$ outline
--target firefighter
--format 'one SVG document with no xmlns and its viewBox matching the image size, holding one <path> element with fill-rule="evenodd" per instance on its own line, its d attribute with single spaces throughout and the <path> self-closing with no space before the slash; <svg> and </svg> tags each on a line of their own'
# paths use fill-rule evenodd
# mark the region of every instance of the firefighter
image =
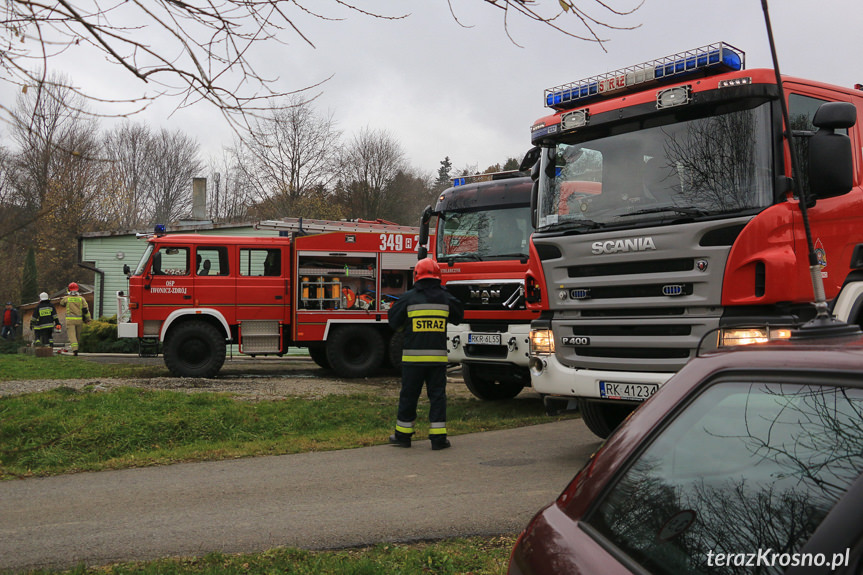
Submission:
<svg viewBox="0 0 863 575">
<path fill-rule="evenodd" d="M 50 300 L 49 295 L 45 292 L 40 293 L 40 300 L 33 312 L 30 322 L 30 326 L 34 333 L 35 337 L 35 341 L 37 345 L 53 346 L 53 334 L 54 330 L 60 331 L 61 327 L 56 310 Z"/>
<path fill-rule="evenodd" d="M 77 283 L 73 282 L 68 285 L 68 295 L 61 300 L 60 305 L 66 306 L 66 323 L 67 333 L 73 355 L 77 356 L 80 338 L 83 328 L 83 323 L 89 323 L 90 319 L 90 313 L 87 302 L 79 293 L 79 287 Z"/>
<path fill-rule="evenodd" d="M 410 447 L 417 414 L 417 406 L 424 382 L 430 403 L 429 417 L 430 423 L 429 437 L 433 450 L 445 449 L 451 445 L 447 438 L 446 417 L 447 322 L 457 324 L 463 319 L 463 308 L 461 302 L 442 287 L 440 268 L 434 260 L 427 258 L 418 262 L 414 272 L 415 285 L 390 308 L 388 319 L 390 326 L 395 330 L 404 332 L 402 363 L 402 380 L 395 431 L 388 440 L 391 445 L 399 447 Z"/>
</svg>

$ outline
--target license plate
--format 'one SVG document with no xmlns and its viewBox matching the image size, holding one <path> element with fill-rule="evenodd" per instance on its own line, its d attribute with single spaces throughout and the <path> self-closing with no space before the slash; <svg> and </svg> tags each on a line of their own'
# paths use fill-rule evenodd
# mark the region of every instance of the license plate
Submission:
<svg viewBox="0 0 863 575">
<path fill-rule="evenodd" d="M 487 345 L 501 345 L 501 335 L 498 333 L 492 334 L 470 333 L 468 335 L 468 344 Z"/>
<path fill-rule="evenodd" d="M 647 399 L 655 393 L 660 385 L 656 384 L 647 384 L 629 383 L 611 382 L 599 381 L 600 398 L 614 399 L 636 401 L 643 401 Z"/>
</svg>

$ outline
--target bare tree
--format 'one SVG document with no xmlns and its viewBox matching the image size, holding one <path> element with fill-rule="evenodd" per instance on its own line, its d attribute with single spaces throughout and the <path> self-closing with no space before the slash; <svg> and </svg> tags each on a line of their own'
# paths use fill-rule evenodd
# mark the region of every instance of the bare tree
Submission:
<svg viewBox="0 0 863 575">
<path fill-rule="evenodd" d="M 396 20 L 407 17 L 406 13 L 382 14 L 365 8 L 367 0 L 331 0 L 327 3 L 304 0 L 223 0 L 219 2 L 176 2 L 172 0 L 130 0 L 108 3 L 76 3 L 70 0 L 42 3 L 31 0 L 7 0 L 0 9 L 0 40 L 2 47 L 0 79 L 23 90 L 40 89 L 49 81 L 50 62 L 60 55 L 94 59 L 94 53 L 142 83 L 142 88 L 124 101 L 105 100 L 64 80 L 53 80 L 58 86 L 75 91 L 87 100 L 124 105 L 114 115 L 129 115 L 147 106 L 153 99 L 164 96 L 175 97 L 180 108 L 203 100 L 216 106 L 234 127 L 248 128 L 248 114 L 255 115 L 286 95 L 313 87 L 307 86 L 285 92 L 276 88 L 277 78 L 268 78 L 257 72 L 256 47 L 263 43 L 284 42 L 288 31 L 314 47 L 313 41 L 299 28 L 298 19 L 311 16 L 323 20 L 336 20 L 346 10 L 373 18 Z M 628 16 L 641 5 L 619 9 L 609 0 L 483 0 L 488 4 L 503 11 L 506 34 L 511 15 L 540 22 L 572 37 L 604 44 L 599 30 L 627 29 L 605 20 Z M 629 6 L 637 0 L 620 0 Z M 459 19 L 450 4 L 452 16 Z"/>
<path fill-rule="evenodd" d="M 198 154 L 199 146 L 193 139 L 178 131 L 173 132 L 163 129 L 150 140 L 147 153 L 148 159 L 146 176 L 146 197 L 150 223 L 166 223 L 174 221 L 189 214 L 191 205 L 191 190 L 192 180 L 202 169 Z"/>
<path fill-rule="evenodd" d="M 144 223 L 147 219 L 145 213 L 145 187 L 148 163 L 153 159 L 148 155 L 152 136 L 150 130 L 145 125 L 126 122 L 106 134 L 104 144 L 104 153 L 108 166 L 106 183 L 109 189 L 104 195 L 101 207 L 102 218 L 105 223 L 121 229 L 131 229 Z"/>
<path fill-rule="evenodd" d="M 590 2 L 578 2 L 574 0 L 559 0 L 545 2 L 541 0 L 483 0 L 504 12 L 504 25 L 507 35 L 513 43 L 517 43 L 510 33 L 508 26 L 508 20 L 513 12 L 517 15 L 547 25 L 559 32 L 576 39 L 597 43 L 604 50 L 604 44 L 609 40 L 600 36 L 600 31 L 633 29 L 638 26 L 620 26 L 610 23 L 606 18 L 624 17 L 633 14 L 643 4 L 643 0 L 626 8 L 616 8 L 612 3 L 601 0 Z M 581 32 L 574 32 L 561 20 L 561 16 L 567 16 L 579 23 Z M 602 18 L 595 15 L 584 6 L 589 6 L 603 14 Z M 457 16 L 452 7 L 452 0 L 448 0 L 451 12 L 458 22 Z"/>
<path fill-rule="evenodd" d="M 384 130 L 373 130 L 367 127 L 359 132 L 345 149 L 342 161 L 342 174 L 345 179 L 345 186 L 342 192 L 342 200 L 352 215 L 359 218 L 372 219 L 379 217 L 386 212 L 393 202 L 399 201 L 396 191 L 389 185 L 399 172 L 404 169 L 405 162 L 403 149 L 398 141 Z"/>
<path fill-rule="evenodd" d="M 208 160 L 208 214 L 213 221 L 232 222 L 241 221 L 247 217 L 250 207 L 254 204 L 255 190 L 246 177 L 243 168 L 242 156 L 237 156 L 234 150 L 224 149 L 221 157 Z M 238 142 L 236 149 L 241 151 L 241 146 Z"/>
<path fill-rule="evenodd" d="M 318 116 L 310 103 L 294 95 L 287 105 L 271 108 L 266 118 L 256 119 L 252 137 L 237 144 L 237 167 L 258 191 L 258 205 L 266 207 L 273 217 L 282 217 L 289 214 L 294 215 L 302 202 L 318 190 L 327 188 L 335 178 L 341 135 L 335 128 L 333 116 Z"/>
<path fill-rule="evenodd" d="M 94 160 L 100 153 L 96 121 L 84 112 L 81 98 L 72 91 L 60 87 L 62 80 L 48 84 L 41 90 L 20 95 L 14 116 L 15 121 L 12 134 L 22 150 L 15 157 L 14 193 L 10 199 L 15 205 L 19 215 L 14 224 L 3 229 L 3 235 L 23 249 L 23 242 L 36 248 L 37 264 L 42 278 L 50 278 L 54 288 L 73 277 L 77 246 L 76 237 L 89 229 L 93 219 L 93 207 L 101 177 L 101 165 Z M 52 97 L 39 97 L 49 92 Z"/>
<path fill-rule="evenodd" d="M 19 95 L 13 117 L 12 135 L 22 152 L 18 155 L 19 175 L 17 183 L 17 202 L 34 211 L 42 209 L 52 175 L 52 164 L 58 154 L 71 154 L 82 158 L 93 149 L 83 150 L 75 147 L 88 140 L 80 138 L 81 130 L 93 135 L 96 128 L 95 122 L 86 113 L 84 100 L 73 91 L 63 87 L 65 81 L 62 76 L 54 76 L 37 90 Z"/>
</svg>

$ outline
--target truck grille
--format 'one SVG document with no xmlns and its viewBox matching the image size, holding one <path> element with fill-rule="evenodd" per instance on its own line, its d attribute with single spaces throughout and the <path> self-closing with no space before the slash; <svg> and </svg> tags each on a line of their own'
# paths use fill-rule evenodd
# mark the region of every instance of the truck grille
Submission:
<svg viewBox="0 0 863 575">
<path fill-rule="evenodd" d="M 549 257 L 543 261 L 549 303 L 553 313 L 552 323 L 557 358 L 562 364 L 577 368 L 619 371 L 675 372 L 694 355 L 703 336 L 718 327 L 721 316 L 722 280 L 730 248 L 749 216 L 733 220 L 702 222 L 629 231 L 601 232 L 575 242 L 571 236 L 546 237 L 534 235 L 535 246 L 546 245 Z M 649 237 L 654 248 L 645 250 L 603 252 L 594 246 L 636 237 Z M 761 285 L 766 282 L 762 273 L 755 281 Z"/>
<path fill-rule="evenodd" d="M 525 310 L 524 296 L 517 293 L 522 287 L 522 282 L 497 283 L 493 282 L 473 283 L 447 282 L 446 289 L 463 303 L 465 310 L 497 311 L 502 310 Z M 503 304 L 510 301 L 514 301 L 515 305 L 508 307 Z"/>
</svg>

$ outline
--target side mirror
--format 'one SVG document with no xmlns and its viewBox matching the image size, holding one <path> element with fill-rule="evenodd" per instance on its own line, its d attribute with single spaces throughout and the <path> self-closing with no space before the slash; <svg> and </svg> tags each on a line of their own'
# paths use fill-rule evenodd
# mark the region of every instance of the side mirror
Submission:
<svg viewBox="0 0 863 575">
<path fill-rule="evenodd" d="M 538 201 L 538 180 L 534 179 L 531 190 L 530 203 L 530 213 L 531 223 L 532 229 L 536 230 L 538 223 L 538 215 L 537 211 Z"/>
<path fill-rule="evenodd" d="M 528 151 L 525 155 L 519 167 L 519 171 L 526 171 L 530 169 L 539 161 L 541 152 L 540 148 L 535 146 Z"/>
<path fill-rule="evenodd" d="M 531 168 L 530 176 L 532 180 L 530 211 L 531 224 L 534 231 L 537 227 L 538 223 L 538 215 L 537 211 L 538 207 L 538 181 L 540 176 L 541 166 L 541 162 L 535 161 Z M 534 150 L 541 150 L 538 148 L 534 148 Z"/>
<path fill-rule="evenodd" d="M 819 129 L 809 140 L 809 159 L 808 169 L 809 185 L 814 198 L 827 198 L 842 195 L 850 191 L 853 185 L 853 159 L 850 139 L 846 134 L 836 133 L 837 129 L 848 129 L 856 123 L 857 111 L 853 104 L 845 102 L 829 102 L 821 105 L 813 118 L 813 124 Z"/>
<path fill-rule="evenodd" d="M 419 238 L 418 260 L 422 260 L 426 258 L 428 253 L 428 250 L 426 246 L 428 242 L 430 233 L 429 230 L 430 220 L 433 214 L 433 210 L 431 205 L 429 205 L 423 210 L 420 223 Z"/>
<path fill-rule="evenodd" d="M 122 269 L 124 274 L 127 276 L 129 276 L 131 272 L 130 266 L 128 264 L 124 264 Z"/>
</svg>

